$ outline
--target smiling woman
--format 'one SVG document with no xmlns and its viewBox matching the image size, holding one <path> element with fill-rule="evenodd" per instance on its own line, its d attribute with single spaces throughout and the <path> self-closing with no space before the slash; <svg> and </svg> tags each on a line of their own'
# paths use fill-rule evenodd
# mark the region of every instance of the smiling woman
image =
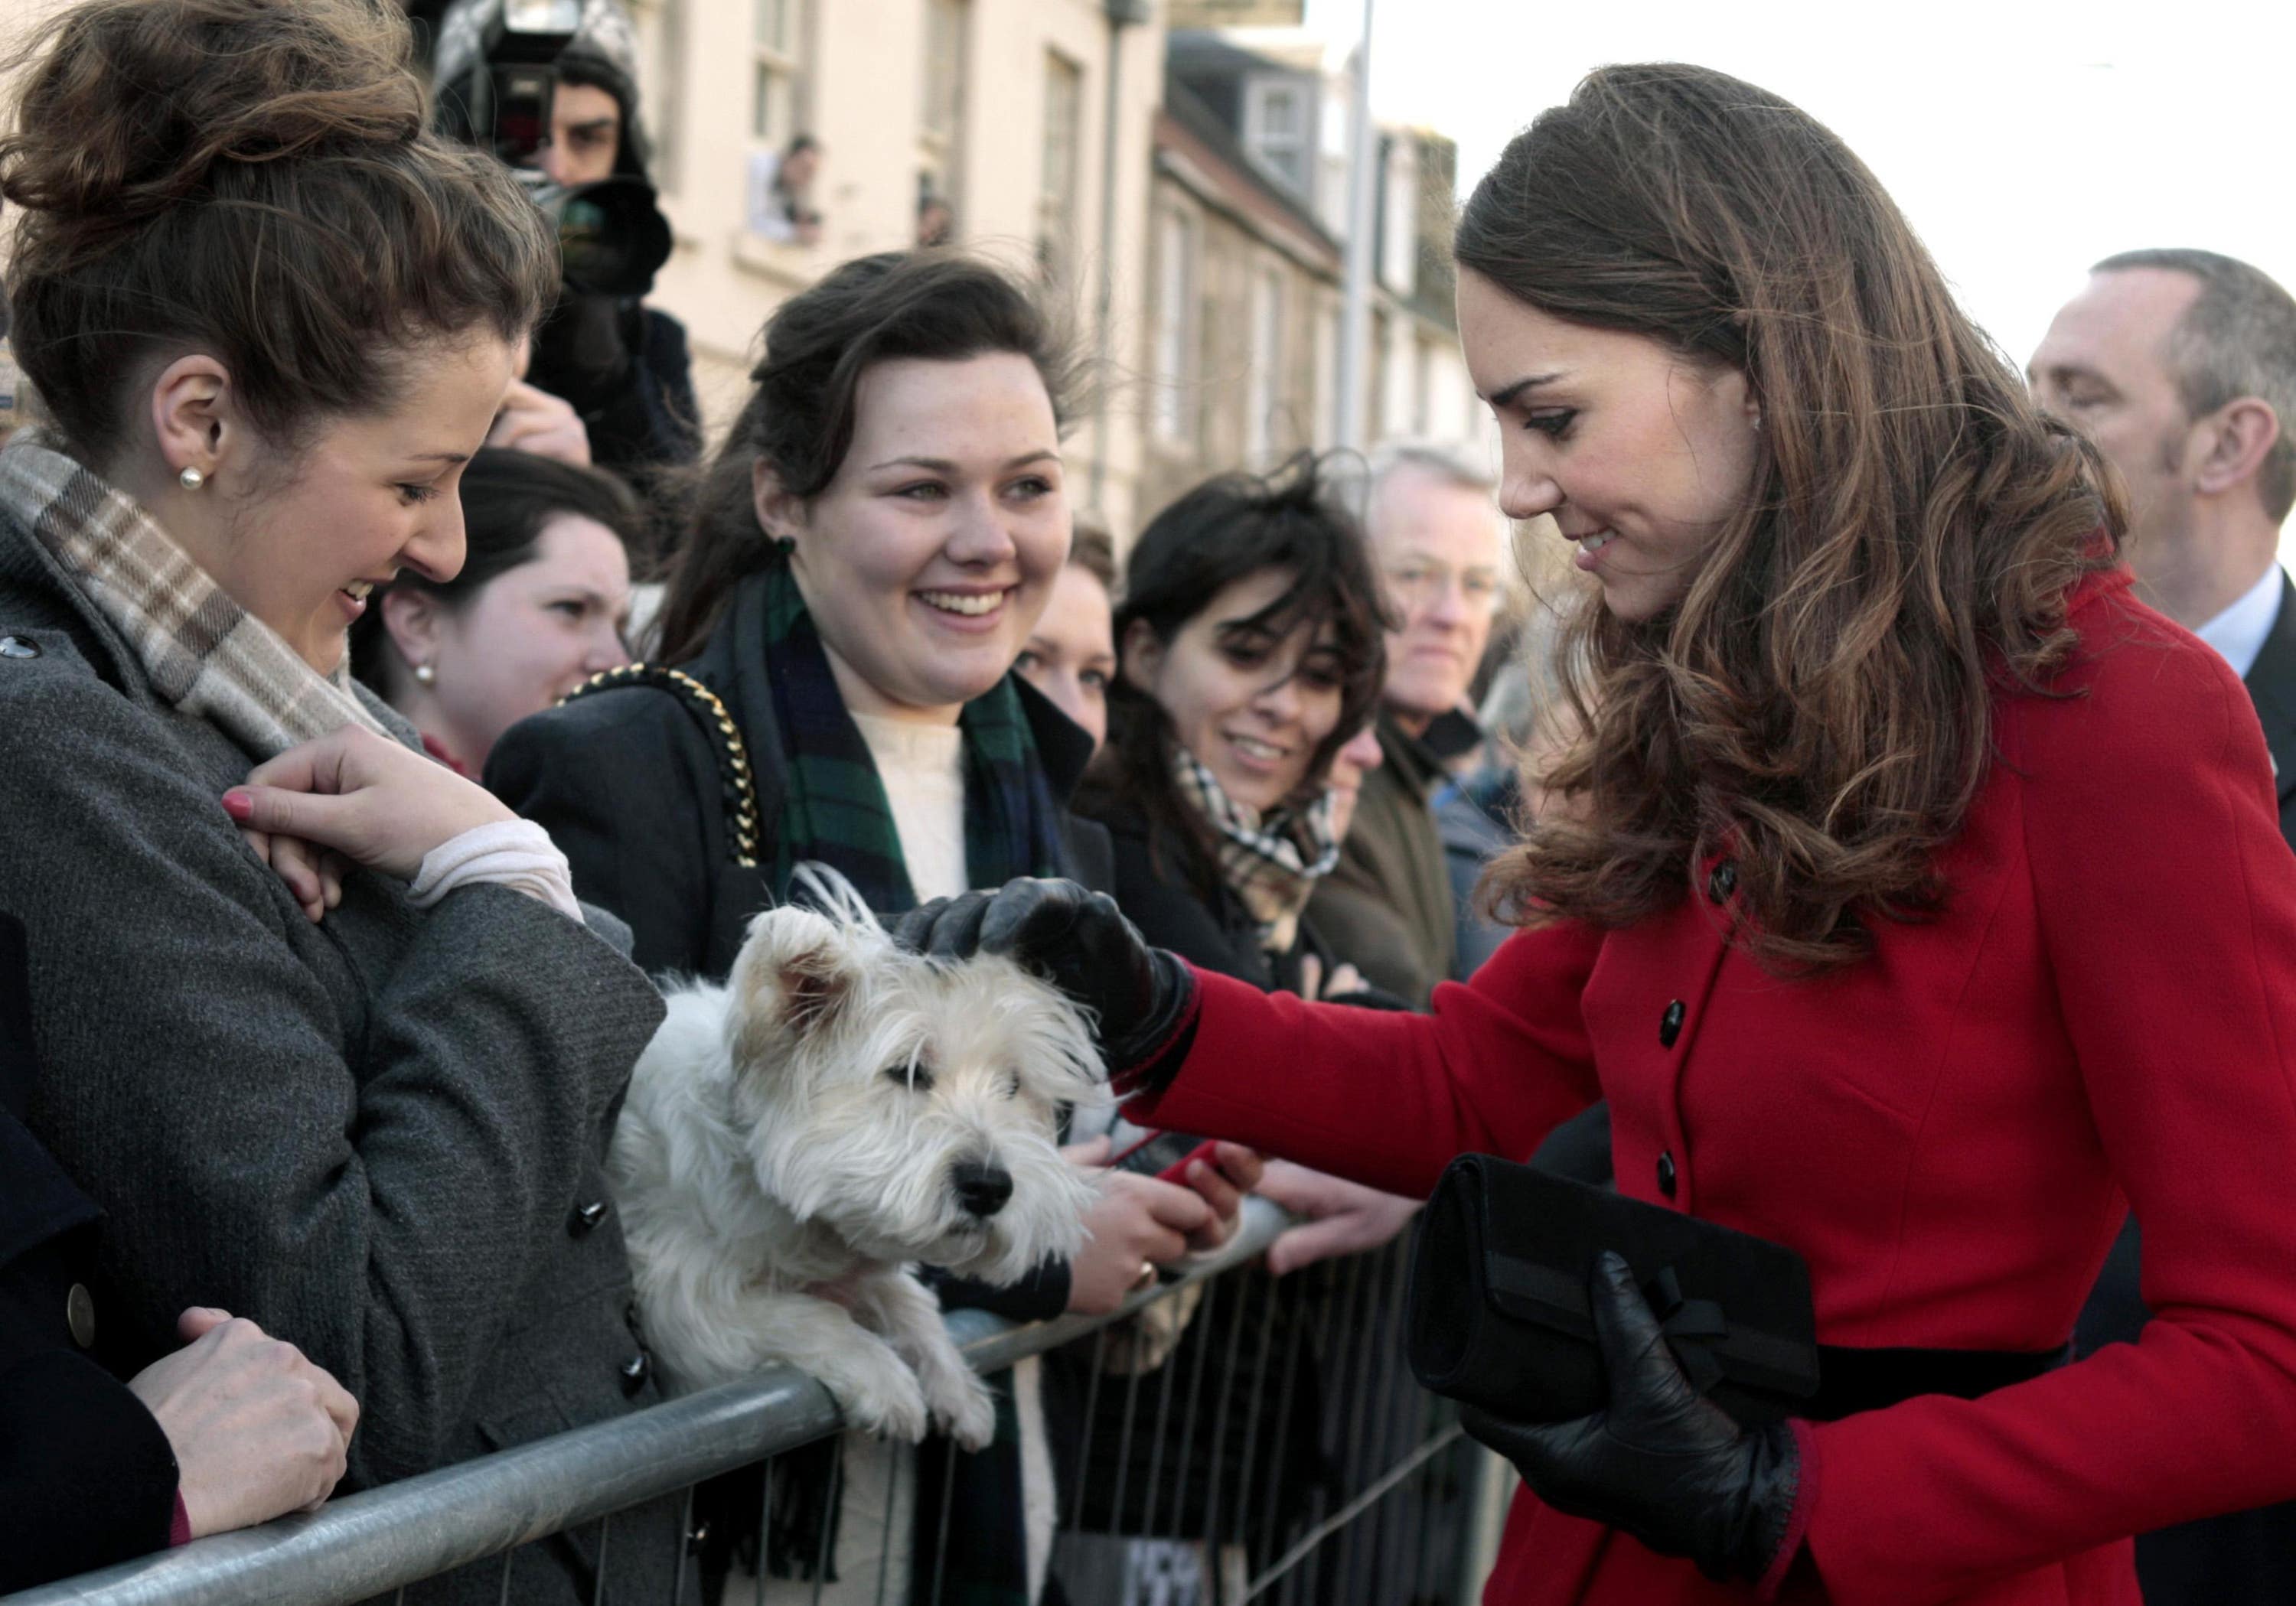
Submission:
<svg viewBox="0 0 2296 1606">
<path fill-rule="evenodd" d="M 551 707 L 592 676 L 628 662 L 627 635 L 632 602 L 630 547 L 641 538 L 644 515 L 622 483 L 603 472 L 517 451 L 480 451 L 461 478 L 468 556 L 449 583 L 411 570 L 376 595 L 352 632 L 354 667 L 359 677 L 413 723 L 433 754 L 470 775 L 480 774 L 495 741 L 516 721 Z"/>
<path fill-rule="evenodd" d="M 938 953 L 988 946 L 1042 966 L 1097 1012 L 1141 1122 L 1226 1136 L 1371 1185 L 1423 1195 L 1459 1153 L 1527 1158 L 1598 1098 L 1620 1195 L 1764 1238 L 1806 1266 L 1817 1373 L 1783 1421 L 1733 1416 L 1669 1332 L 1685 1311 L 1652 1258 L 1630 1267 L 1546 1216 L 1488 1225 L 1586 1290 L 1606 1397 L 1563 1421 L 1528 1389 L 1462 1421 L 1524 1475 L 1484 1600 L 1495 1606 L 1726 1606 L 1759 1600 L 2104 1606 L 2137 1598 L 2129 1535 L 2296 1495 L 2296 1216 L 2283 1182 L 2296 1122 L 2296 877 L 2251 698 L 2218 655 L 2136 601 L 2116 556 L 2124 520 L 2094 448 L 2041 414 L 1871 174 L 1826 128 L 1775 94 L 1704 68 L 1660 63 L 1603 68 L 1514 140 L 1464 209 L 1456 247 L 1468 365 L 1503 425 L 1506 512 L 1552 514 L 1595 578 L 1562 658 L 1578 717 L 1563 757 L 1538 774 L 1558 794 L 1494 873 L 1523 926 L 1466 984 L 1438 987 L 1428 1016 L 1376 1016 L 1274 998 L 1155 953 L 1063 889 L 1019 886 L 956 928 L 906 934 Z M 2144 1227 L 2144 1338 L 2063 1364 L 2076 1315 L 2132 1202 Z M 1752 1283 L 1707 1312 L 1741 1337 Z"/>
<path fill-rule="evenodd" d="M 754 392 L 710 469 L 665 601 L 657 662 L 514 727 L 494 747 L 487 783 L 566 848 L 581 892 L 628 919 L 645 968 L 723 978 L 758 911 L 790 897 L 796 866 L 829 863 L 881 914 L 1029 875 L 1063 874 L 1106 886 L 1111 850 L 1100 827 L 1071 817 L 1063 802 L 1091 753 L 1092 740 L 1013 670 L 1067 559 L 1071 533 L 1060 442 L 1069 374 L 1062 345 L 1026 291 L 987 264 L 939 253 L 851 261 L 782 307 L 767 324 Z M 953 1515 L 930 1488 L 914 1502 L 959 1542 L 923 1547 L 945 1570 L 916 1594 L 1032 1599 L 1044 1577 L 1049 1532 L 1023 1528 L 1023 1483 L 1050 1477 L 1021 1451 L 1045 1438 L 1010 1427 L 982 1457 L 922 1454 L 918 1479 L 949 1478 Z M 944 1305 L 986 1304 L 1020 1316 L 1050 1316 L 1129 1286 L 1178 1236 L 1151 1220 L 1154 1210 L 1193 1212 L 1201 1241 L 1217 1241 L 1236 1195 L 1226 1181 L 1111 1192 L 1089 1218 L 1090 1245 L 1073 1265 L 1049 1263 L 1017 1291 L 945 1282 Z M 834 1564 L 843 1577 L 877 1578 L 886 1523 L 844 1524 Z M 904 1476 L 876 1451 L 848 1454 L 843 1478 L 849 1490 Z M 757 1520 L 754 1487 L 716 1526 L 728 1538 Z M 1021 1420 L 1039 1425 L 1032 1364 L 1012 1392 Z M 909 1536 L 894 1532 L 890 1577 L 900 1577 Z"/>
<path fill-rule="evenodd" d="M 1331 959 L 1300 922 L 1312 887 L 1336 860 L 1337 824 L 1328 783 L 1335 757 L 1367 722 L 1385 668 L 1382 602 L 1368 547 L 1356 522 L 1329 501 L 1314 463 L 1304 458 L 1271 480 L 1227 476 L 1201 485 L 1157 514 L 1133 545 L 1116 620 L 1120 669 L 1110 696 L 1110 733 L 1079 801 L 1114 833 L 1119 902 L 1159 945 L 1263 987 L 1300 988 L 1303 963 L 1327 966 Z"/>
</svg>

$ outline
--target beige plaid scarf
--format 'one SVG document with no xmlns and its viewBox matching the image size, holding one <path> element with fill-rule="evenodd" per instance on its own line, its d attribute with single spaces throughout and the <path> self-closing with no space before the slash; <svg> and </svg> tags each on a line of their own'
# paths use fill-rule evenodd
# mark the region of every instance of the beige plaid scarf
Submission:
<svg viewBox="0 0 2296 1606">
<path fill-rule="evenodd" d="M 347 664 L 329 678 L 311 668 L 276 633 L 245 611 L 191 560 L 137 504 L 76 460 L 20 433 L 0 451 L 0 503 L 16 510 L 55 560 L 133 647 L 158 693 L 168 703 L 219 727 L 260 760 L 349 724 L 391 735 L 351 691 Z"/>
<path fill-rule="evenodd" d="M 1328 788 L 1303 809 L 1279 807 L 1264 814 L 1229 797 L 1212 773 L 1177 742 L 1170 748 L 1172 771 L 1181 796 L 1212 829 L 1220 874 L 1258 923 L 1262 947 L 1274 955 L 1289 951 L 1296 938 L 1299 918 L 1317 881 L 1336 864 L 1340 850 L 1332 827 L 1332 799 Z"/>
</svg>

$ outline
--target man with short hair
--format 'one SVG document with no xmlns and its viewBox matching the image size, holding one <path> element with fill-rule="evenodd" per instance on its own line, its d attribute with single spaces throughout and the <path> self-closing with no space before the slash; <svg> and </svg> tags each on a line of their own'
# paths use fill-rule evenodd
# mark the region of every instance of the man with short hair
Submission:
<svg viewBox="0 0 2296 1606">
<path fill-rule="evenodd" d="M 2036 394 L 2047 408 L 2083 429 L 2118 471 L 2130 496 L 2128 559 L 2143 598 L 2206 641 L 2244 678 L 2275 763 L 2284 835 L 2296 845 L 2296 592 L 2276 561 L 2280 527 L 2296 497 L 2296 299 L 2252 266 L 2196 249 L 2121 252 L 2095 265 L 2087 288 L 2060 311 L 2028 368 Z M 2171 1528 L 2136 1540 L 2138 1577 L 2148 1606 L 2296 1599 L 2296 1505 L 2280 1505 Z M 2085 1356 L 2107 1342 L 2136 1340 L 2149 1315 L 2140 1291 L 2138 1223 L 2132 1217 L 2114 1246 L 2077 1327 L 2076 1350 Z"/>
<path fill-rule="evenodd" d="M 1456 902 L 1431 795 L 1445 778 L 1442 764 L 1422 740 L 1439 717 L 1463 714 L 1467 691 L 1486 648 L 1501 596 L 1505 528 L 1495 504 L 1496 480 L 1487 470 L 1453 452 L 1414 442 L 1385 447 L 1374 455 L 1365 520 L 1374 556 L 1383 572 L 1396 627 L 1387 636 L 1388 666 L 1377 731 L 1384 761 L 1365 778 L 1338 866 L 1318 884 L 1306 915 L 1316 933 L 1375 987 L 1423 1007 L 1435 983 L 1452 975 L 1457 952 Z"/>
<path fill-rule="evenodd" d="M 2038 398 L 2087 434 L 2119 471 L 2129 493 L 2131 523 L 2127 553 L 2144 599 L 2213 646 L 2246 681 L 2276 767 L 2284 833 L 2296 845 L 2296 593 L 2276 562 L 2280 528 L 2296 496 L 2296 299 L 2255 267 L 2197 249 L 2122 252 L 2096 264 L 2087 288 L 2060 311 L 2028 368 Z"/>
</svg>

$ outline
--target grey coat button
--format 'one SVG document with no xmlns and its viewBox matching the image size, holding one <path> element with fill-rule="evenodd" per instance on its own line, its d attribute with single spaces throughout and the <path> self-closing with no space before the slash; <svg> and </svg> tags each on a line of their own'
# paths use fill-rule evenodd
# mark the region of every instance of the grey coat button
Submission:
<svg viewBox="0 0 2296 1606">
<path fill-rule="evenodd" d="M 643 1348 L 620 1364 L 618 1370 L 622 1381 L 622 1389 L 626 1396 L 635 1396 L 644 1386 L 651 1373 L 652 1364 L 650 1352 Z"/>
<path fill-rule="evenodd" d="M 82 1349 L 91 1348 L 95 1334 L 95 1309 L 92 1295 L 84 1284 L 74 1282 L 68 1291 L 66 1314 L 69 1329 L 75 1343 Z"/>
<path fill-rule="evenodd" d="M 578 1206 L 569 1219 L 569 1233 L 578 1238 L 586 1235 L 603 1223 L 609 1212 L 610 1207 L 605 1200 L 594 1200 Z"/>
<path fill-rule="evenodd" d="M 24 660 L 35 659 L 41 656 L 41 650 L 37 643 L 29 640 L 13 635 L 0 636 L 0 658 Z"/>
</svg>

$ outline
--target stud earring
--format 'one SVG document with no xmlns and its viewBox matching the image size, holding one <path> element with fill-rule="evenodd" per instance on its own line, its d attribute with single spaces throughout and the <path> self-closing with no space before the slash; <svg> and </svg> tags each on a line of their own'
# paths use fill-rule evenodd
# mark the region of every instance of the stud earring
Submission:
<svg viewBox="0 0 2296 1606">
<path fill-rule="evenodd" d="M 414 677 L 419 684 L 426 687 L 435 686 L 437 676 L 434 667 L 427 662 L 415 665 L 413 671 Z"/>
<path fill-rule="evenodd" d="M 207 476 L 196 466 L 185 466 L 178 476 L 180 485 L 188 491 L 196 491 L 203 486 Z"/>
</svg>

